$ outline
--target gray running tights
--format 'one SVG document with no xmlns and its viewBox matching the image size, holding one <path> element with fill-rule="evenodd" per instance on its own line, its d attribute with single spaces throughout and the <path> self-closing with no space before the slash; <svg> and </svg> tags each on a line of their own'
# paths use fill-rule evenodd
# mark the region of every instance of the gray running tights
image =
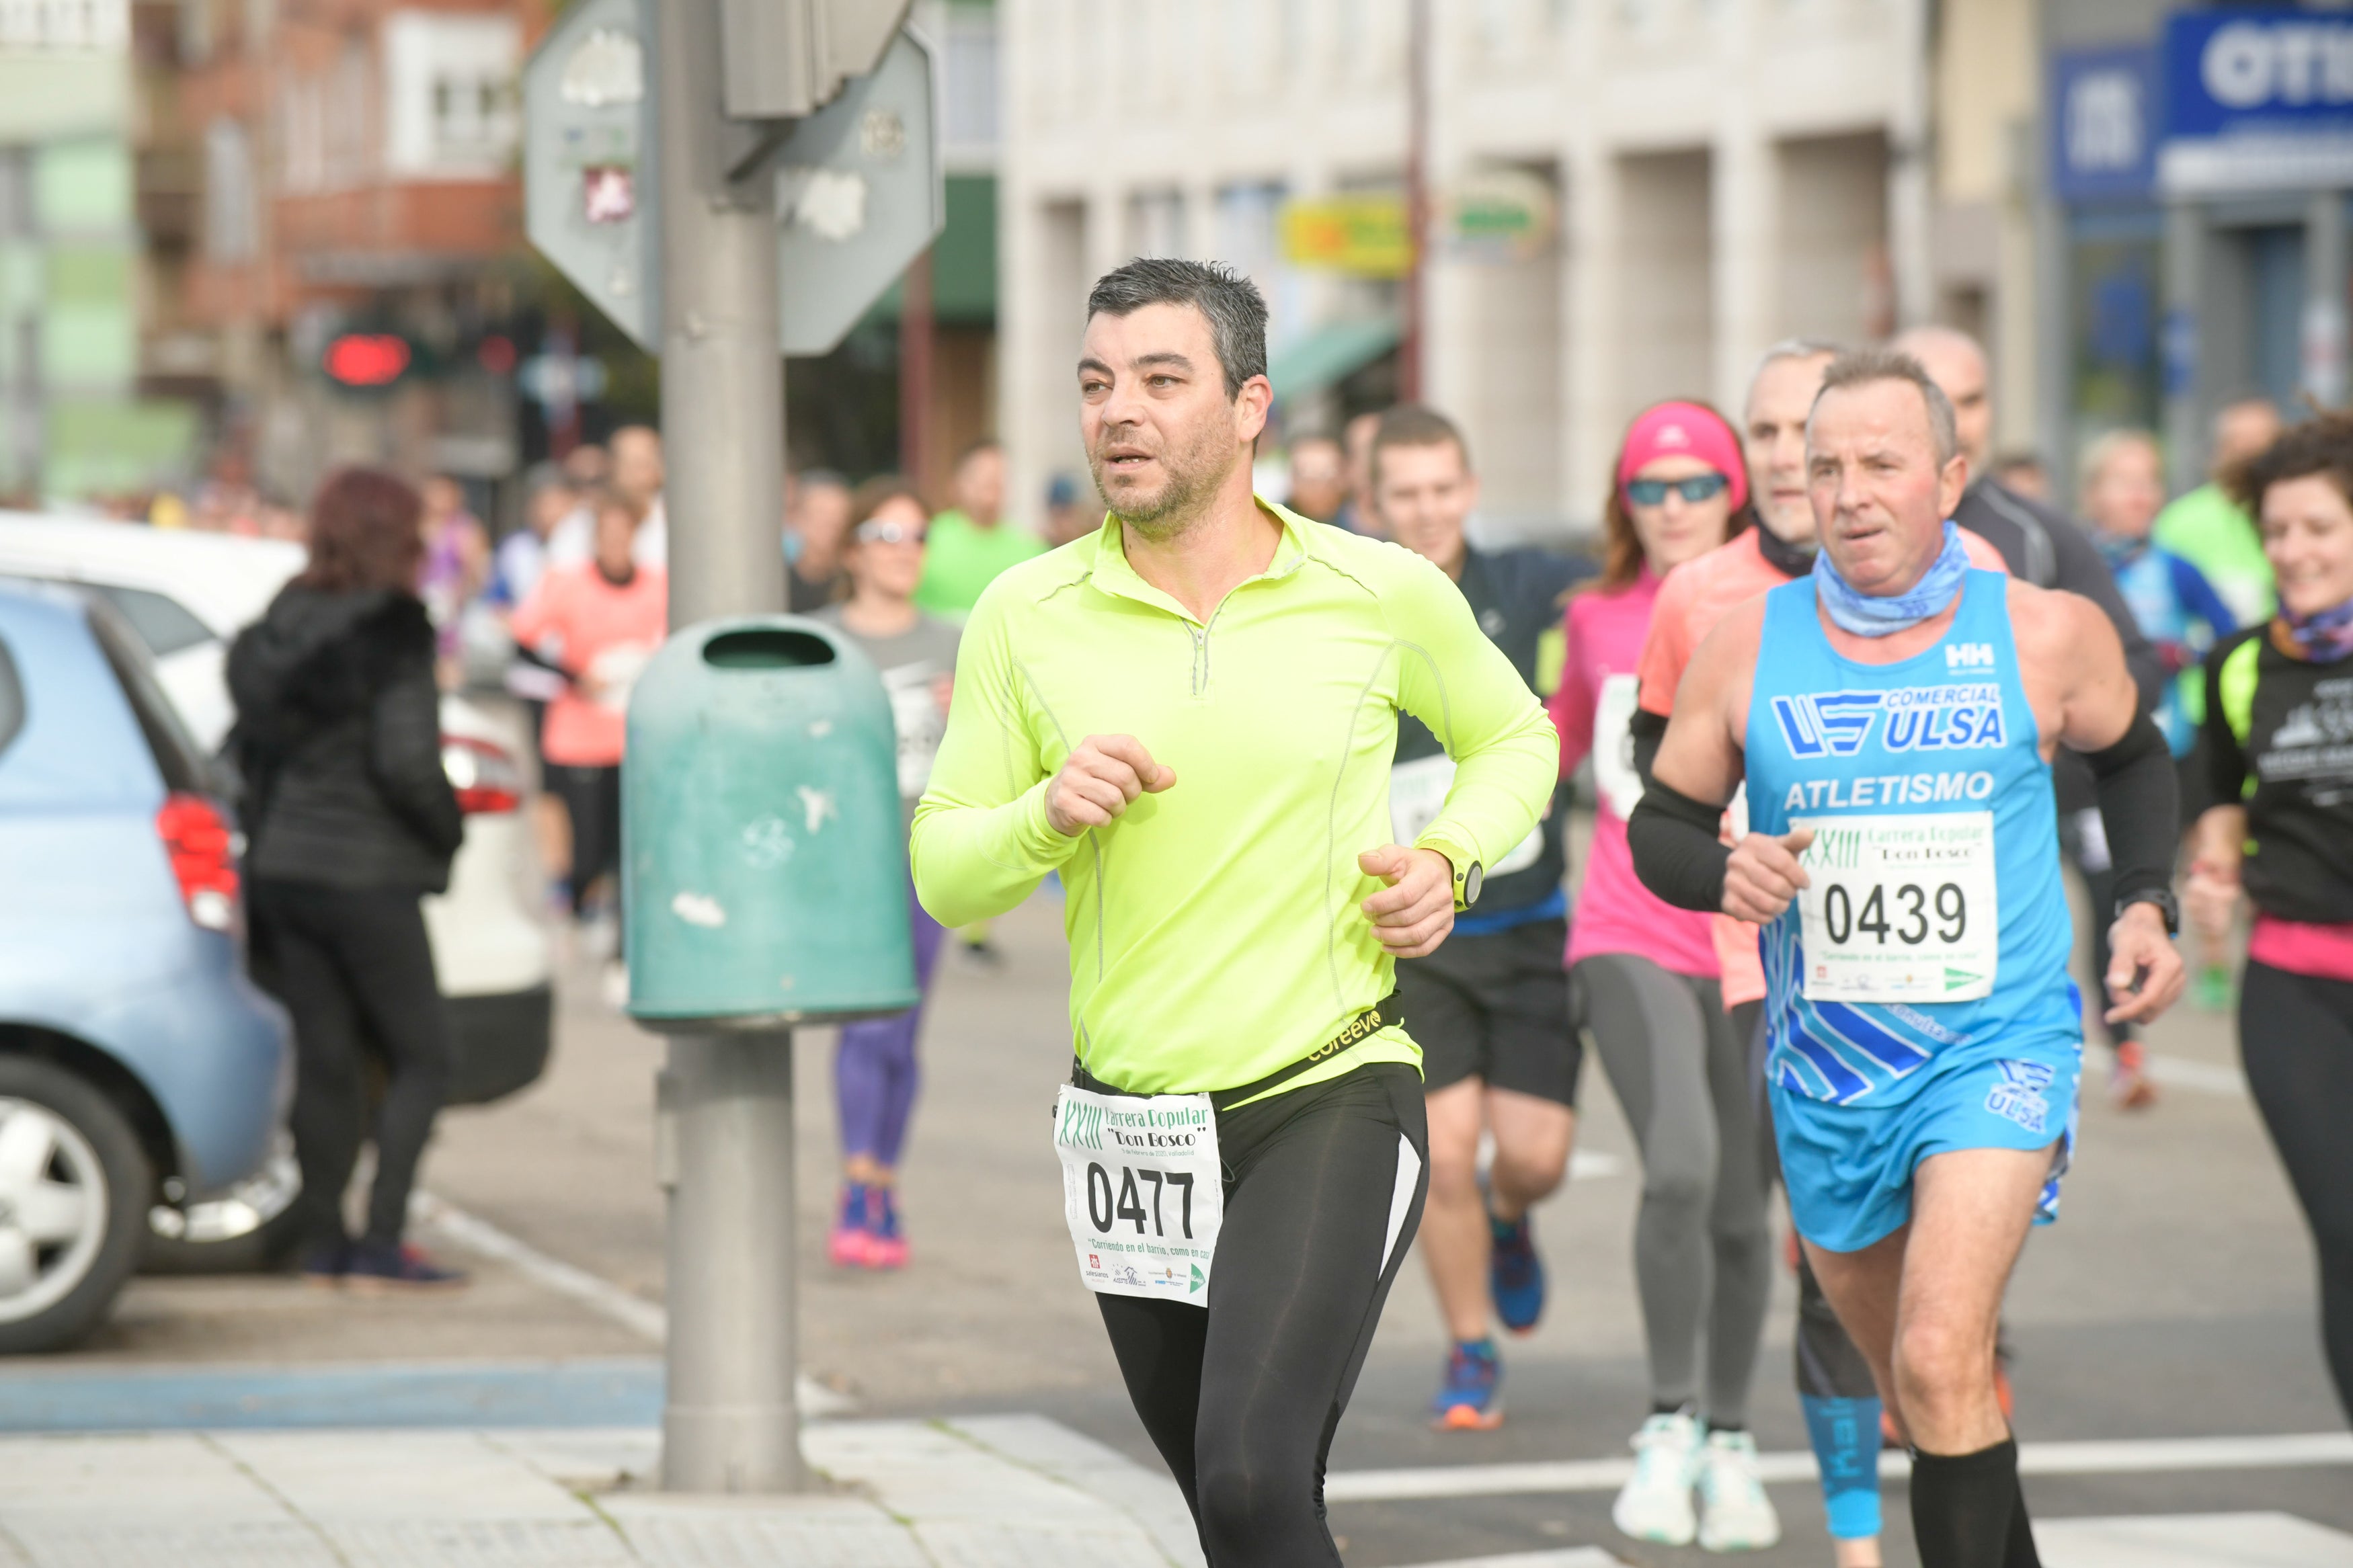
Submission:
<svg viewBox="0 0 2353 1568">
<path fill-rule="evenodd" d="M 1646 1327 L 1654 1403 L 1663 1407 L 1698 1403 L 1707 1419 L 1719 1426 L 1742 1426 L 1772 1282 L 1764 1121 L 1750 1091 L 1747 1036 L 1757 1010 L 1750 1005 L 1727 1016 L 1718 982 L 1680 975 L 1630 953 L 1583 957 L 1572 970 L 1582 1017 L 1638 1141 L 1644 1164 L 1644 1184 L 1635 1236 L 1636 1272 Z M 1707 1348 L 1704 1398 L 1698 1382 L 1703 1330 Z"/>
</svg>

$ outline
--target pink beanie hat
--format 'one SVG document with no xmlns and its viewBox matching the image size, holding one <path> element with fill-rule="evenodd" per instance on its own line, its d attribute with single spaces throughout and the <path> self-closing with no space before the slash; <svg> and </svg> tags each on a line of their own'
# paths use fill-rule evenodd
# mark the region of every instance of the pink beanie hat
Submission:
<svg viewBox="0 0 2353 1568">
<path fill-rule="evenodd" d="M 1728 483 L 1729 510 L 1737 512 L 1748 497 L 1744 455 L 1737 437 L 1722 416 L 1707 407 L 1690 402 L 1672 401 L 1652 405 L 1638 416 L 1624 437 L 1617 468 L 1617 481 L 1622 500 L 1626 486 L 1644 466 L 1662 458 L 1685 456 L 1696 458 L 1725 476 Z"/>
</svg>

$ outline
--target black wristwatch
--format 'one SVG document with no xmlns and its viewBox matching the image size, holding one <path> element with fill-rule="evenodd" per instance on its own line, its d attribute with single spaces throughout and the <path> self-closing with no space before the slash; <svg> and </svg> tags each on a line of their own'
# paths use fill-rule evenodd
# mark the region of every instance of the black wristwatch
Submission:
<svg viewBox="0 0 2353 1568">
<path fill-rule="evenodd" d="M 2157 906 L 2164 919 L 2166 931 L 2169 937 L 2179 935 L 2179 908 L 2178 900 L 2170 888 L 2147 888 L 2117 898 L 2112 915 L 2119 920 L 2128 906 L 2135 903 L 2145 902 Z"/>
<path fill-rule="evenodd" d="M 1475 904 L 1479 898 L 1483 885 L 1483 867 L 1478 860 L 1472 860 L 1457 878 L 1458 908 L 1467 909 Z"/>
</svg>

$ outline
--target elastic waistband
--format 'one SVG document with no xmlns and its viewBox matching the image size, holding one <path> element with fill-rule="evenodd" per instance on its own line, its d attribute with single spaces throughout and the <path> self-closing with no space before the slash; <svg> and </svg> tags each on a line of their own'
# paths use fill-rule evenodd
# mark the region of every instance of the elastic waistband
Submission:
<svg viewBox="0 0 2353 1568">
<path fill-rule="evenodd" d="M 1356 1016 L 1342 1029 L 1305 1056 L 1250 1083 L 1210 1093 L 1212 1110 L 1220 1112 L 1254 1100 L 1387 1027 L 1402 1025 L 1403 1014 L 1399 993 L 1394 989 L 1377 1004 Z M 1139 1092 L 1123 1089 L 1097 1079 L 1074 1058 L 1071 1085 L 1091 1091 L 1131 1098 L 1145 1098 Z"/>
</svg>

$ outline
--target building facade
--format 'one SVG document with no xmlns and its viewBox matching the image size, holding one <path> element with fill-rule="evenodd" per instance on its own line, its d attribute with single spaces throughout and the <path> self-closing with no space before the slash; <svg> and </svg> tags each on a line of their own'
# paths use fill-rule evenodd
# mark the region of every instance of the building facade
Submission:
<svg viewBox="0 0 2353 1568">
<path fill-rule="evenodd" d="M 268 489 L 299 499 L 334 464 L 362 460 L 491 482 L 515 468 L 514 345 L 505 328 L 522 252 L 517 75 L 527 44 L 544 26 L 543 7 L 505 0 L 182 0 L 173 22 L 177 79 L 169 127 L 149 162 L 158 201 L 178 181 L 195 186 L 194 214 L 178 247 L 159 247 L 153 333 L 170 368 L 206 392 L 221 462 L 250 472 Z M 396 374 L 363 385 L 332 374 L 336 342 L 353 333 L 397 343 Z M 379 374 L 390 362 L 381 353 L 365 362 Z"/>
<path fill-rule="evenodd" d="M 1510 247 L 1482 246 L 1448 219 L 1435 225 L 1426 286 L 1425 395 L 1463 421 L 1479 459 L 1491 525 L 1534 534 L 1588 525 L 1599 514 L 1616 442 L 1631 414 L 1657 397 L 1698 396 L 1735 408 L 1759 351 L 1794 333 L 1854 341 L 1968 306 L 1982 324 L 2000 317 L 2000 257 L 1974 270 L 1936 265 L 1940 175 L 1929 142 L 1936 46 L 1926 0 L 1470 0 L 1433 5 L 1428 170 L 1438 212 L 1499 172 L 1546 195 L 1550 226 Z M 1250 272 L 1270 295 L 1274 378 L 1288 432 L 1333 428 L 1343 416 L 1386 400 L 1377 359 L 1397 340 L 1398 282 L 1300 265 L 1281 237 L 1300 200 L 1398 189 L 1407 153 L 1408 0 L 1148 0 L 1113 9 L 1077 0 L 1005 0 L 1006 88 L 1000 215 L 1004 320 L 1000 404 L 1019 494 L 1058 471 L 1083 475 L 1071 375 L 1089 281 L 1134 254 L 1158 252 L 1222 258 Z"/>
<path fill-rule="evenodd" d="M 144 107 L 132 57 L 132 6 L 123 0 L 0 0 L 0 498 L 22 505 L 130 502 L 152 487 L 176 480 L 191 458 L 195 423 L 185 403 L 147 395 L 142 384 L 142 304 L 146 289 L 134 169 Z"/>
</svg>

